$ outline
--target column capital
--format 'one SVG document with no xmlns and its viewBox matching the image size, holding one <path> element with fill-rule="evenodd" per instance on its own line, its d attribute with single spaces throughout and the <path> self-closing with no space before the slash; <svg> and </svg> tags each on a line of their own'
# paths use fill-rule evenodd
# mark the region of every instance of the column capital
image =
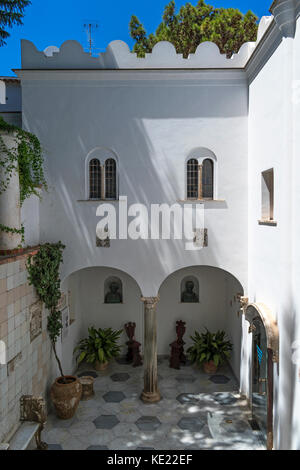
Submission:
<svg viewBox="0 0 300 470">
<path fill-rule="evenodd" d="M 158 296 L 156 297 L 142 297 L 141 299 L 144 304 L 149 308 L 155 308 L 160 299 L 160 297 Z"/>
</svg>

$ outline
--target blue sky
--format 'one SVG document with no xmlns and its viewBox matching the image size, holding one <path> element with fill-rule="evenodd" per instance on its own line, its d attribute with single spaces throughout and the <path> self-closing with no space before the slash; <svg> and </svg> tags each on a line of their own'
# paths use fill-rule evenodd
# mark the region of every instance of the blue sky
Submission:
<svg viewBox="0 0 300 470">
<path fill-rule="evenodd" d="M 60 46 L 65 40 L 76 39 L 86 47 L 87 40 L 83 25 L 86 20 L 95 20 L 99 22 L 99 29 L 95 35 L 95 46 L 98 52 L 104 51 L 109 42 L 116 39 L 120 39 L 132 46 L 133 43 L 129 35 L 128 25 L 132 14 L 136 15 L 144 25 L 148 32 L 153 32 L 160 22 L 163 9 L 169 0 L 153 0 L 149 2 L 142 0 L 116 0 L 112 1 L 92 0 L 32 0 L 32 5 L 27 8 L 23 27 L 14 27 L 11 31 L 11 36 L 7 41 L 7 46 L 0 47 L 0 75 L 12 75 L 11 68 L 20 68 L 20 40 L 24 38 L 34 42 L 38 49 L 43 50 L 50 45 Z M 259 16 L 268 15 L 272 0 L 212 0 L 207 2 L 217 7 L 231 7 L 238 8 L 244 13 L 250 9 Z M 177 7 L 185 4 L 188 0 L 176 0 Z M 196 4 L 198 0 L 190 0 L 191 3 Z"/>
</svg>

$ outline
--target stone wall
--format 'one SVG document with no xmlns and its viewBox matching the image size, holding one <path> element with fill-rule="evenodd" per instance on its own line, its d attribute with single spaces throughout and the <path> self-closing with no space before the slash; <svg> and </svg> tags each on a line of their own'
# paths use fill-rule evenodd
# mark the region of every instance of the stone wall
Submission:
<svg viewBox="0 0 300 470">
<path fill-rule="evenodd" d="M 36 253 L 36 250 L 28 250 L 23 253 L 12 257 L 0 258 L 0 339 L 6 350 L 6 358 L 0 357 L 0 442 L 8 440 L 19 424 L 19 403 L 21 395 L 45 396 L 51 365 L 50 357 L 51 347 L 46 330 L 47 322 L 46 312 L 39 301 L 33 287 L 29 285 L 27 278 L 26 261 L 29 255 Z"/>
</svg>

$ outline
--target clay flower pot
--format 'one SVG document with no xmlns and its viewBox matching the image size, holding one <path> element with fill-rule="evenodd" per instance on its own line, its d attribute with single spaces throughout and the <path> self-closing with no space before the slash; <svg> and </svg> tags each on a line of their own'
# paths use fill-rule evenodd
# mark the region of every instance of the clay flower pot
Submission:
<svg viewBox="0 0 300 470">
<path fill-rule="evenodd" d="M 102 363 L 101 363 L 98 361 L 96 361 L 94 365 L 95 370 L 98 371 L 105 371 L 107 368 L 109 363 L 108 362 Z"/>
<path fill-rule="evenodd" d="M 58 418 L 65 420 L 71 419 L 74 415 L 76 411 L 80 401 L 82 394 L 82 386 L 78 378 L 74 376 L 65 376 L 67 383 L 64 383 L 62 377 L 58 378 L 54 383 L 51 388 L 51 398 L 56 411 L 56 414 Z"/>
<path fill-rule="evenodd" d="M 217 371 L 217 367 L 214 362 L 215 361 L 211 361 L 203 364 L 204 372 L 210 375 L 215 374 Z"/>
</svg>

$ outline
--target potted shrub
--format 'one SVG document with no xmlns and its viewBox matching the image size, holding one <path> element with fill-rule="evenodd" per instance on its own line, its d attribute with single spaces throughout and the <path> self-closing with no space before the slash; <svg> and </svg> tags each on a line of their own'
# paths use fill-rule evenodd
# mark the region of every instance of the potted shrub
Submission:
<svg viewBox="0 0 300 470">
<path fill-rule="evenodd" d="M 217 372 L 218 367 L 228 359 L 229 359 L 233 346 L 231 342 L 226 339 L 226 334 L 223 330 L 216 333 L 211 333 L 206 329 L 206 333 L 201 333 L 195 332 L 195 336 L 190 338 L 193 340 L 193 346 L 188 349 L 188 355 L 190 360 L 200 366 L 203 365 L 205 373 L 212 374 Z"/>
<path fill-rule="evenodd" d="M 63 259 L 63 251 L 65 247 L 61 242 L 55 244 L 47 244 L 40 246 L 38 253 L 28 258 L 27 267 L 30 284 L 35 287 L 39 297 L 49 312 L 47 327 L 52 347 L 58 366 L 61 376 L 57 378 L 51 388 L 51 398 L 55 408 L 57 416 L 62 419 L 69 419 L 73 417 L 79 404 L 82 393 L 82 386 L 78 378 L 74 376 L 66 376 L 63 372 L 61 362 L 57 354 L 56 348 L 56 344 L 62 330 L 61 313 L 57 307 L 59 301 L 61 297 L 59 269 Z"/>
<path fill-rule="evenodd" d="M 84 361 L 93 364 L 97 371 L 102 371 L 106 369 L 110 360 L 113 358 L 118 357 L 120 353 L 120 346 L 116 343 L 122 334 L 122 330 L 115 331 L 110 328 L 108 329 L 97 329 L 92 327 L 88 329 L 89 334 L 88 338 L 81 340 L 78 346 L 75 348 L 74 353 L 80 351 L 77 360 L 79 364 Z"/>
</svg>

